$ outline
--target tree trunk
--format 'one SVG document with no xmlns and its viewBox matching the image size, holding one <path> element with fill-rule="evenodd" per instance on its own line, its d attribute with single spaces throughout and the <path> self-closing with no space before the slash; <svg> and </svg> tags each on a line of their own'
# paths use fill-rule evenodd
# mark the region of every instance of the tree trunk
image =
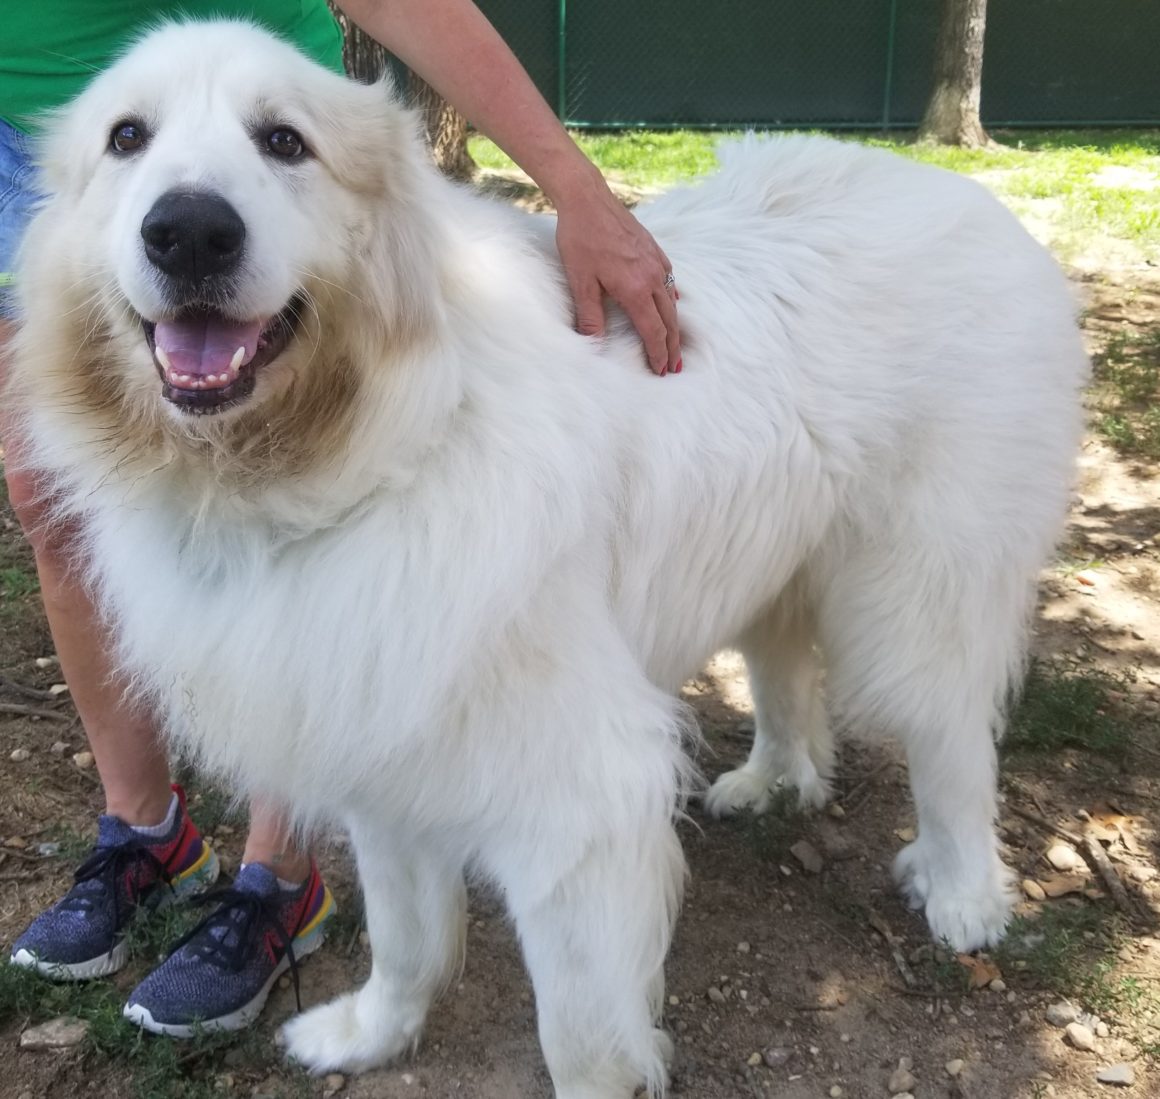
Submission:
<svg viewBox="0 0 1160 1099">
<path fill-rule="evenodd" d="M 467 148 L 468 128 L 467 119 L 438 94 L 432 87 L 412 72 L 409 78 L 409 94 L 412 105 L 416 107 L 423 118 L 428 145 L 437 166 L 445 175 L 465 182 L 473 177 L 476 166 Z"/>
<path fill-rule="evenodd" d="M 973 148 L 991 144 L 980 120 L 980 106 L 986 8 L 987 0 L 945 0 L 937 42 L 933 91 L 918 133 L 919 139 Z"/>
<path fill-rule="evenodd" d="M 412 72 L 409 77 L 407 92 L 412 104 L 422 115 L 429 148 L 439 169 L 454 179 L 467 180 L 473 176 L 476 166 L 467 149 L 468 124 L 466 119 L 425 82 Z M 344 64 L 349 75 L 362 82 L 372 83 L 381 77 L 387 66 L 387 52 L 332 4 L 332 9 L 344 32 Z"/>
</svg>

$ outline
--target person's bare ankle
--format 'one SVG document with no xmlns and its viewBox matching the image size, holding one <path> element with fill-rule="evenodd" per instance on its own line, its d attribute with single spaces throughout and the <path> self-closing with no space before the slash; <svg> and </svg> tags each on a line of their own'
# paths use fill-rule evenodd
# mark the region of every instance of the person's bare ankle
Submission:
<svg viewBox="0 0 1160 1099">
<path fill-rule="evenodd" d="M 300 884 L 306 880 L 311 871 L 311 859 L 309 855 L 294 851 L 273 851 L 266 849 L 253 849 L 248 845 L 241 860 L 243 865 L 258 863 L 270 870 L 281 882 L 289 884 Z"/>
<path fill-rule="evenodd" d="M 163 790 L 142 792 L 132 791 L 118 792 L 114 795 L 106 790 L 106 807 L 105 812 L 131 826 L 140 827 L 153 827 L 161 823 L 167 818 L 174 794 L 168 784 Z"/>
</svg>

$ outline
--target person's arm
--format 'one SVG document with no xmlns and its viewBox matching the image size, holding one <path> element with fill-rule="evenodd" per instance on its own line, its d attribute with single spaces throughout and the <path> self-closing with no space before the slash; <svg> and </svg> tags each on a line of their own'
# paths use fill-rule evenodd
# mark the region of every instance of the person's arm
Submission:
<svg viewBox="0 0 1160 1099">
<path fill-rule="evenodd" d="M 424 79 L 502 149 L 541 187 L 558 212 L 557 243 L 575 302 L 578 331 L 597 336 L 604 328 L 602 293 L 607 293 L 625 310 L 643 340 L 651 367 L 659 373 L 680 368 L 680 348 L 674 289 L 664 284 L 672 265 L 651 236 L 614 196 L 598 171 L 573 142 L 506 44 L 471 0 L 339 0 L 345 14 Z"/>
</svg>

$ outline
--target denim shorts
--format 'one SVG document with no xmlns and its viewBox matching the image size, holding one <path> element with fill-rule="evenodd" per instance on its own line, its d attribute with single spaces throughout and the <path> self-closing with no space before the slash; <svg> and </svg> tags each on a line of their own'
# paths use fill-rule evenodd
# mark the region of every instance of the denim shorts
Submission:
<svg viewBox="0 0 1160 1099">
<path fill-rule="evenodd" d="M 17 313 L 14 291 L 16 253 L 33 211 L 38 195 L 34 186 L 35 171 L 31 156 L 31 142 L 28 136 L 0 119 L 0 318 L 13 319 Z"/>
</svg>

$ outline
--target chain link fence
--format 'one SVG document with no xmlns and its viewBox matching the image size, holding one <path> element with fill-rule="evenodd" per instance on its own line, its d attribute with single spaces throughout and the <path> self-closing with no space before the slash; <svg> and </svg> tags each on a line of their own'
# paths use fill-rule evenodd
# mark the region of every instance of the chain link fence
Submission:
<svg viewBox="0 0 1160 1099">
<path fill-rule="evenodd" d="M 755 127 L 904 128 L 918 124 L 929 94 L 941 0 L 512 0 L 478 0 L 567 125 L 580 128 Z M 1160 125 L 1160 0 L 989 0 L 981 113 L 988 126 Z"/>
</svg>

